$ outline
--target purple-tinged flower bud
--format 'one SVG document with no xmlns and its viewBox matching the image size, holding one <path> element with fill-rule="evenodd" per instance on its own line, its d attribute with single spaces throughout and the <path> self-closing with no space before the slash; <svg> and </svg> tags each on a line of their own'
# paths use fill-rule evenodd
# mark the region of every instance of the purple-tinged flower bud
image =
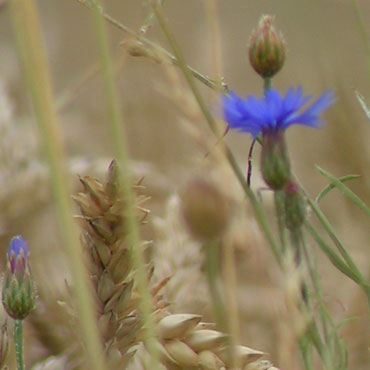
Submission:
<svg viewBox="0 0 370 370">
<path fill-rule="evenodd" d="M 208 241 L 213 240 L 221 235 L 224 231 L 229 223 L 230 218 L 229 203 L 226 197 L 220 189 L 212 181 L 204 179 L 197 179 L 189 183 L 184 192 L 182 197 L 184 218 L 189 229 L 195 238 L 204 241 Z"/>
<path fill-rule="evenodd" d="M 306 218 L 307 212 L 306 202 L 304 197 L 298 185 L 294 181 L 290 181 L 287 185 L 284 190 L 285 198 L 285 217 L 286 227 L 290 230 L 296 230 L 301 227 L 304 222 Z"/>
<path fill-rule="evenodd" d="M 12 273 L 19 272 L 24 274 L 25 270 L 26 260 L 28 256 L 28 246 L 26 242 L 22 236 L 16 236 L 12 238 L 8 251 L 8 259 L 10 267 Z"/>
<path fill-rule="evenodd" d="M 22 320 L 34 309 L 36 299 L 34 286 L 30 272 L 28 262 L 28 247 L 26 241 L 20 236 L 16 236 L 11 239 L 8 251 L 8 259 L 9 265 L 5 277 L 2 299 L 4 307 L 7 312 L 12 318 Z"/>
<path fill-rule="evenodd" d="M 262 142 L 261 165 L 261 169 L 263 177 L 268 186 L 275 191 L 283 189 L 286 185 L 291 176 L 290 163 L 284 137 L 284 132 L 281 130 L 268 130 L 262 133 Z"/>
<path fill-rule="evenodd" d="M 285 60 L 285 43 L 282 34 L 276 31 L 272 24 L 275 17 L 268 15 L 263 15 L 260 20 L 256 29 L 252 33 L 249 43 L 249 48 L 248 50 L 250 63 L 256 72 L 264 78 L 272 78 L 282 67 Z"/>
</svg>

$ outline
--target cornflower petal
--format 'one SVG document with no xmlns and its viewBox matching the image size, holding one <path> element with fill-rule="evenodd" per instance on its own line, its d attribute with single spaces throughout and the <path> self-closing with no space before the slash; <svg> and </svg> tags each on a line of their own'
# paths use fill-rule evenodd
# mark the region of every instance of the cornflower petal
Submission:
<svg viewBox="0 0 370 370">
<path fill-rule="evenodd" d="M 297 113 L 293 114 L 284 122 L 283 129 L 285 129 L 293 124 L 298 124 L 305 125 L 311 127 L 317 127 L 325 122 L 320 118 L 320 114 L 326 109 L 334 102 L 333 91 L 329 90 L 323 94 L 302 113 Z"/>
<path fill-rule="evenodd" d="M 224 117 L 230 128 L 235 129 L 243 128 L 244 127 L 243 123 L 247 118 L 243 111 L 243 105 L 244 101 L 234 93 L 232 91 L 229 96 L 223 96 Z"/>
<path fill-rule="evenodd" d="M 303 106 L 312 98 L 309 96 L 303 96 L 303 91 L 300 86 L 295 90 L 291 87 L 283 97 L 277 90 L 271 89 L 268 90 L 265 97 L 257 98 L 251 94 L 244 100 L 231 91 L 230 96 L 224 97 L 223 101 L 224 115 L 226 121 L 231 129 L 237 129 L 240 131 L 249 133 L 255 138 L 261 131 L 271 131 L 284 130 L 293 124 L 298 124 L 315 127 L 323 122 L 320 117 L 321 113 L 334 102 L 333 91 L 326 92 L 307 108 L 302 111 Z"/>
</svg>

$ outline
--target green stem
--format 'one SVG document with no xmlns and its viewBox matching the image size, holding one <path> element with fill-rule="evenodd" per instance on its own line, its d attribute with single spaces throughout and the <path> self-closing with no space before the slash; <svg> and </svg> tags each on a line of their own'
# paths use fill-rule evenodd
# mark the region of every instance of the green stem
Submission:
<svg viewBox="0 0 370 370">
<path fill-rule="evenodd" d="M 322 329 L 323 345 L 323 359 L 327 369 L 338 369 L 343 367 L 338 367 L 339 365 L 344 363 L 345 353 L 340 339 L 332 317 L 326 308 L 323 302 L 322 289 L 318 275 L 317 266 L 313 261 L 311 252 L 304 233 L 302 233 L 302 244 L 304 260 L 309 271 L 309 274 L 317 303 L 318 310 Z M 334 335 L 336 343 L 335 349 L 331 343 L 329 327 L 336 333 Z"/>
<path fill-rule="evenodd" d="M 359 7 L 357 0 L 351 0 L 353 7 L 357 21 L 358 28 L 362 39 L 362 41 L 366 50 L 367 56 L 368 57 L 367 64 L 370 73 L 370 38 L 368 34 L 367 27 L 363 19 L 361 10 Z"/>
<path fill-rule="evenodd" d="M 151 356 L 151 369 L 159 369 L 160 363 L 154 321 L 152 315 L 154 310 L 151 295 L 148 287 L 146 266 L 143 253 L 143 244 L 140 239 L 140 236 L 135 208 L 135 197 L 132 190 L 132 182 L 130 174 L 126 135 L 123 128 L 120 101 L 115 83 L 113 68 L 108 41 L 108 36 L 102 16 L 100 0 L 92 0 L 95 5 L 93 13 L 97 42 L 99 47 L 106 94 L 106 101 L 109 117 L 108 124 L 110 128 L 114 152 L 119 166 L 117 169 L 121 187 L 120 189 L 122 196 L 126 203 L 122 215 L 126 222 L 128 233 L 127 237 L 128 245 L 131 245 L 132 257 L 136 272 L 135 279 L 139 295 L 138 303 L 143 323 L 143 328 L 145 328 L 144 342 Z"/>
<path fill-rule="evenodd" d="M 144 44 L 150 47 L 164 56 L 170 59 L 173 64 L 178 65 L 180 64 L 176 56 L 173 55 L 165 49 L 160 46 L 147 38 L 143 34 L 139 34 L 133 30 L 118 21 L 106 13 L 104 11 L 102 7 L 97 7 L 93 0 L 75 0 L 88 8 L 97 10 L 102 16 L 105 20 L 119 29 L 141 41 Z M 202 83 L 208 87 L 214 90 L 219 91 L 219 84 L 210 79 L 193 68 L 189 66 L 187 66 L 191 74 Z M 223 84 L 222 89 L 223 92 L 227 92 L 227 87 Z"/>
<path fill-rule="evenodd" d="M 219 265 L 220 255 L 219 251 L 220 247 L 219 242 L 215 241 L 213 242 L 208 242 L 204 245 L 205 253 L 206 253 L 205 268 L 207 279 L 212 300 L 213 304 L 216 321 L 220 328 L 223 332 L 228 333 L 227 326 L 226 313 L 224 308 L 224 304 L 222 296 L 219 285 L 220 276 L 219 275 L 220 268 Z"/>
<path fill-rule="evenodd" d="M 21 320 L 15 320 L 14 331 L 14 338 L 16 357 L 17 366 L 17 370 L 23 370 L 25 369 L 24 360 L 23 347 L 24 349 L 23 341 L 24 343 L 23 334 L 23 321 Z"/>
<path fill-rule="evenodd" d="M 272 79 L 267 77 L 265 78 L 264 79 L 264 84 L 263 86 L 264 92 L 266 95 L 267 90 L 271 89 L 272 85 Z"/>
<path fill-rule="evenodd" d="M 88 356 L 89 368 L 93 370 L 105 370 L 104 356 L 97 325 L 95 311 L 95 303 L 92 293 L 91 287 L 83 257 L 76 226 L 72 216 L 72 206 L 67 181 L 64 153 L 56 110 L 53 98 L 49 71 L 36 8 L 33 0 L 12 0 L 9 4 L 14 28 L 16 41 L 26 80 L 30 93 L 49 167 L 51 186 L 61 232 L 61 243 L 65 248 L 71 269 L 74 286 L 73 295 L 76 301 L 76 305 L 82 336 Z"/>
<path fill-rule="evenodd" d="M 284 195 L 282 191 L 274 191 L 275 206 L 277 219 L 279 234 L 282 250 L 283 256 L 286 252 L 287 248 L 287 235 L 285 225 L 285 218 Z"/>
</svg>

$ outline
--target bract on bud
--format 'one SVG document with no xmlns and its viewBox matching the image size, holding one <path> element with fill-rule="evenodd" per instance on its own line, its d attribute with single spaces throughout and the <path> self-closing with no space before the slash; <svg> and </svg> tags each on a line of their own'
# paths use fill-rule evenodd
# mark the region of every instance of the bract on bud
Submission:
<svg viewBox="0 0 370 370">
<path fill-rule="evenodd" d="M 273 23 L 274 17 L 267 15 L 263 15 L 260 20 L 256 29 L 252 33 L 249 43 L 249 48 L 248 50 L 250 63 L 256 72 L 264 78 L 270 78 L 276 74 L 282 67 L 285 60 L 285 43 L 282 34 L 276 31 L 272 23 Z"/>
<path fill-rule="evenodd" d="M 302 226 L 307 214 L 306 209 L 306 202 L 302 193 L 298 185 L 291 180 L 287 185 L 284 190 L 285 198 L 285 219 L 287 228 L 291 230 L 295 230 Z"/>
<path fill-rule="evenodd" d="M 2 301 L 5 309 L 12 318 L 22 320 L 34 309 L 35 303 L 35 292 L 33 283 L 28 264 L 28 247 L 26 241 L 20 236 L 16 236 L 11 239 L 8 251 L 8 261 L 9 263 L 5 278 L 3 290 Z"/>
<path fill-rule="evenodd" d="M 262 133 L 262 142 L 261 165 L 262 174 L 265 181 L 272 190 L 280 190 L 284 188 L 291 176 L 289 156 L 288 155 L 284 137 L 284 132 L 281 130 L 269 130 Z"/>
<path fill-rule="evenodd" d="M 219 188 L 211 181 L 204 179 L 197 179 L 189 183 L 184 192 L 182 197 L 183 205 L 183 214 L 187 225 L 194 237 L 203 241 L 212 240 L 218 237 L 226 228 L 229 222 L 229 205 L 225 196 Z"/>
</svg>

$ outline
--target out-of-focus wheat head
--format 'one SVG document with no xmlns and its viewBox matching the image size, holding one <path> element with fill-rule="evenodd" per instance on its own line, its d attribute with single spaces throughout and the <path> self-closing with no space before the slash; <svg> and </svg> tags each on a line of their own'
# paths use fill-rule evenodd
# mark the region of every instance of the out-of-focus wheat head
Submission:
<svg viewBox="0 0 370 370">
<path fill-rule="evenodd" d="M 119 195 L 116 163 L 113 161 L 109 168 L 107 179 L 104 184 L 97 180 L 87 176 L 80 179 L 84 190 L 73 197 L 80 207 L 82 215 L 83 227 L 83 240 L 90 258 L 89 265 L 98 304 L 99 326 L 105 345 L 110 367 L 124 368 L 135 352 L 132 348 L 141 340 L 142 332 L 142 322 L 138 308 L 138 298 L 135 288 L 134 271 L 132 263 L 130 246 L 126 242 L 126 224 L 122 213 L 126 203 Z M 158 293 L 167 280 L 165 279 L 152 287 L 153 302 L 155 307 L 154 314 L 160 317 L 162 310 L 167 306 L 161 299 Z M 139 217 L 145 218 L 146 211 L 140 205 L 147 197 L 137 197 L 137 205 Z M 154 270 L 148 265 L 148 282 Z"/>
<path fill-rule="evenodd" d="M 166 276 L 173 276 L 164 289 L 164 291 L 168 299 L 172 304 L 171 308 L 174 312 L 205 313 L 210 311 L 209 307 L 210 297 L 208 293 L 207 283 L 204 274 L 201 270 L 203 259 L 199 243 L 193 239 L 191 237 L 185 228 L 181 215 L 181 201 L 178 195 L 172 195 L 167 202 L 164 218 L 156 217 L 153 221 L 159 244 L 154 253 L 154 263 L 156 267 L 156 275 L 162 278 Z"/>
</svg>

